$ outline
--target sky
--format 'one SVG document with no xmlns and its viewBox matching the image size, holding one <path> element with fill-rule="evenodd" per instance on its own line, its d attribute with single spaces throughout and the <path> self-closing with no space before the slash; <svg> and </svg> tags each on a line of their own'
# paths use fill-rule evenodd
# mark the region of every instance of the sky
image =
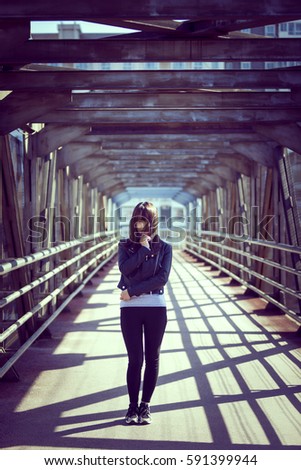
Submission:
<svg viewBox="0 0 301 470">
<path fill-rule="evenodd" d="M 133 32 L 133 30 L 115 27 L 108 25 L 102 25 L 95 23 L 88 22 L 82 21 L 76 21 L 77 24 L 81 24 L 81 31 L 84 33 L 120 33 Z M 31 23 L 31 31 L 33 34 L 42 33 L 58 33 L 57 25 L 61 23 L 68 24 L 76 23 L 74 21 L 66 21 L 62 22 L 56 21 L 36 21 Z"/>
</svg>

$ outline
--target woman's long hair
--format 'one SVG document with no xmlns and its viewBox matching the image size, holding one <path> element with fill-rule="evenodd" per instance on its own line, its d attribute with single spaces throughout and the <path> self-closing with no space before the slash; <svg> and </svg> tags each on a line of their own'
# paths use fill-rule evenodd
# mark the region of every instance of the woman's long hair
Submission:
<svg viewBox="0 0 301 470">
<path fill-rule="evenodd" d="M 129 237 L 132 242 L 138 243 L 141 235 L 138 231 L 135 224 L 139 221 L 145 222 L 145 228 L 144 233 L 148 233 L 154 243 L 155 242 L 159 241 L 158 230 L 158 212 L 155 206 L 150 202 L 141 202 L 136 205 L 133 211 L 132 216 L 130 222 L 129 232 Z"/>
</svg>

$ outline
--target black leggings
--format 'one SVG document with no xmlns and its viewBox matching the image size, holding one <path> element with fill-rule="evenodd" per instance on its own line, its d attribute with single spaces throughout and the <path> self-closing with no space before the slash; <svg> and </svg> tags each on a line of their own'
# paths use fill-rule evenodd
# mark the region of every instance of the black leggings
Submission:
<svg viewBox="0 0 301 470">
<path fill-rule="evenodd" d="M 126 307 L 121 309 L 121 329 L 127 350 L 129 362 L 127 372 L 127 383 L 130 403 L 134 404 L 138 403 L 138 399 L 141 380 L 141 372 L 143 364 L 143 358 L 145 353 L 145 367 L 142 396 L 142 401 L 146 402 L 150 402 L 157 381 L 159 369 L 159 360 L 160 348 L 165 330 L 167 321 L 166 307 Z M 143 332 L 144 334 L 144 344 L 143 341 Z M 143 343 L 145 350 L 143 349 Z"/>
</svg>

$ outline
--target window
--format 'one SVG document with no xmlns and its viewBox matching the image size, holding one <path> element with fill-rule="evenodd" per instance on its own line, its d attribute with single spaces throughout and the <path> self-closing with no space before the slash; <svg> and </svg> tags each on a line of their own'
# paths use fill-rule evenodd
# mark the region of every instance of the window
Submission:
<svg viewBox="0 0 301 470">
<path fill-rule="evenodd" d="M 249 62 L 242 62 L 241 65 L 241 69 L 251 69 L 251 63 Z"/>
<path fill-rule="evenodd" d="M 201 62 L 194 62 L 194 69 L 202 69 L 203 67 L 203 63 Z"/>
<path fill-rule="evenodd" d="M 267 26 L 266 27 L 266 34 L 270 36 L 274 36 L 275 34 L 275 25 L 269 25 Z"/>
<path fill-rule="evenodd" d="M 76 68 L 78 68 L 82 70 L 87 70 L 88 68 L 88 64 L 86 63 L 78 63 L 80 64 L 76 64 Z"/>
<path fill-rule="evenodd" d="M 288 31 L 290 35 L 300 35 L 301 33 L 301 22 L 291 22 L 289 23 L 288 24 Z"/>
<path fill-rule="evenodd" d="M 148 70 L 153 70 L 157 69 L 157 64 L 153 62 L 146 62 L 145 64 L 145 68 Z"/>
<path fill-rule="evenodd" d="M 282 32 L 286 32 L 287 30 L 288 25 L 287 23 L 284 23 L 280 24 L 280 31 Z"/>
<path fill-rule="evenodd" d="M 184 67 L 184 63 L 182 62 L 174 62 L 173 67 L 173 69 L 183 69 Z"/>
</svg>

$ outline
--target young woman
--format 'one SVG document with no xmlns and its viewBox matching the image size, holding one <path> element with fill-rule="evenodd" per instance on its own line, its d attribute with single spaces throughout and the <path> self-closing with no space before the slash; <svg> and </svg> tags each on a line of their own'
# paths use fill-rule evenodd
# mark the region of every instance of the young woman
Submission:
<svg viewBox="0 0 301 470">
<path fill-rule="evenodd" d="M 172 258 L 172 247 L 158 237 L 158 217 L 157 210 L 151 202 L 144 202 L 137 205 L 134 209 L 130 223 L 129 238 L 125 240 L 121 240 L 119 244 L 118 261 L 121 277 L 118 287 L 122 290 L 120 297 L 121 317 L 121 328 L 128 355 L 127 383 L 130 403 L 128 411 L 125 418 L 127 423 L 151 423 L 150 401 L 156 385 L 158 374 L 160 348 L 167 322 L 166 305 L 164 294 L 164 286 L 168 280 L 171 268 Z M 145 356 L 145 370 L 143 379 L 142 396 L 140 406 L 138 406 L 141 380 L 141 372 Z"/>
</svg>

